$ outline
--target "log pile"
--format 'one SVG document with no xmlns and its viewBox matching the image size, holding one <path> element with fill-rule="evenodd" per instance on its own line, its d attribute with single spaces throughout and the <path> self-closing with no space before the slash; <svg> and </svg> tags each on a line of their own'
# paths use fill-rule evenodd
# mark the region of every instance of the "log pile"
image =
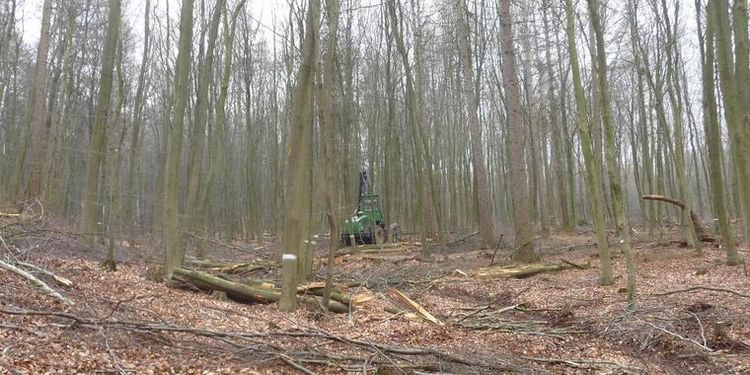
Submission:
<svg viewBox="0 0 750 375">
<path fill-rule="evenodd" d="M 205 272 L 176 267 L 174 271 L 174 277 L 179 281 L 196 287 L 203 290 L 225 292 L 228 298 L 240 302 L 250 302 L 271 303 L 279 301 L 281 297 L 281 290 L 276 283 L 260 280 L 251 279 L 245 283 L 234 282 Z M 351 298 L 345 296 L 341 293 L 333 293 L 327 307 L 331 311 L 337 313 L 346 313 L 355 307 Z M 318 294 L 322 295 L 322 288 L 298 289 L 298 295 L 299 301 L 314 307 L 322 307 L 322 299 Z M 313 290 L 308 294 L 308 290 Z"/>
</svg>

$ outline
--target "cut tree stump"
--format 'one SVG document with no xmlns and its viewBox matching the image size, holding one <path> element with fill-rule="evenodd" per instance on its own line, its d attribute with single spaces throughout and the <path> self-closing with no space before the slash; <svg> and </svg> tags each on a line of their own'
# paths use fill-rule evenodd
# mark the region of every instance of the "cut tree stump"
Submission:
<svg viewBox="0 0 750 375">
<path fill-rule="evenodd" d="M 229 298 L 240 301 L 268 303 L 277 302 L 281 297 L 280 291 L 275 291 L 259 287 L 255 287 L 240 283 L 233 282 L 204 272 L 180 268 L 174 269 L 174 275 L 189 283 L 193 284 L 199 288 L 225 292 Z M 329 310 L 336 313 L 346 313 L 350 311 L 350 307 L 339 302 L 331 301 L 328 306 Z M 301 301 L 313 306 L 322 306 L 322 299 L 317 296 L 299 296 Z"/>
<path fill-rule="evenodd" d="M 690 216 L 697 235 L 700 241 L 705 242 L 719 242 L 719 237 L 714 233 L 704 227 L 702 219 L 692 210 L 690 212 Z M 660 195 L 644 195 L 640 198 L 644 200 L 653 200 L 665 202 L 673 204 L 684 210 L 686 205 L 681 201 L 672 197 Z"/>
<path fill-rule="evenodd" d="M 492 267 L 486 268 L 480 268 L 475 272 L 475 276 L 480 279 L 511 278 L 523 278 L 542 273 L 559 271 L 574 268 L 580 269 L 589 268 L 591 265 L 574 265 L 568 261 L 567 263 L 551 264 L 539 263 L 527 264 L 515 266 Z"/>
</svg>

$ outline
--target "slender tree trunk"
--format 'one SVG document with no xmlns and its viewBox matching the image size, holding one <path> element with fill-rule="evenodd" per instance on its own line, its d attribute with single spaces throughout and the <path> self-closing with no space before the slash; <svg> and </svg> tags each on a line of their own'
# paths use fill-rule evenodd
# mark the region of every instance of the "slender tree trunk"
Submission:
<svg viewBox="0 0 750 375">
<path fill-rule="evenodd" d="M 682 117 L 683 104 L 681 100 L 680 93 L 678 68 L 679 58 L 676 47 L 676 41 L 669 18 L 666 0 L 662 0 L 662 8 L 664 13 L 665 25 L 668 47 L 666 48 L 667 62 L 667 80 L 668 78 L 667 91 L 669 96 L 672 109 L 674 136 L 674 158 L 675 172 L 677 176 L 678 188 L 686 207 L 682 212 L 682 225 L 687 237 L 688 246 L 696 250 L 698 255 L 702 255 L 701 244 L 698 238 L 689 213 L 693 211 L 693 205 L 688 182 L 685 164 L 684 149 L 685 149 L 684 140 L 685 135 L 684 133 Z"/>
<path fill-rule="evenodd" d="M 474 171 L 478 202 L 479 226 L 484 247 L 490 247 L 494 245 L 494 232 L 492 216 L 492 207 L 482 141 L 482 134 L 477 113 L 479 109 L 479 104 L 475 93 L 474 70 L 472 60 L 469 25 L 467 20 L 468 16 L 468 11 L 463 0 L 455 0 L 454 4 L 458 22 L 458 43 L 460 62 L 463 69 L 463 94 L 466 105 L 471 142 L 472 165 Z"/>
<path fill-rule="evenodd" d="M 121 5 L 120 0 L 109 0 L 109 15 L 108 26 L 102 60 L 102 68 L 99 94 L 95 111 L 93 128 L 84 184 L 84 195 L 81 219 L 81 230 L 85 234 L 85 238 L 90 245 L 94 243 L 95 237 L 93 233 L 99 232 L 97 213 L 99 206 L 100 176 L 107 149 L 107 132 L 115 62 L 117 58 L 117 53 L 120 29 L 121 11 Z"/>
<path fill-rule="evenodd" d="M 225 6 L 226 0 L 217 0 L 214 7 L 209 27 L 209 37 L 204 60 L 200 68 L 198 78 L 196 95 L 195 116 L 192 132 L 190 150 L 187 197 L 186 207 L 185 205 L 187 222 L 186 226 L 188 230 L 198 230 L 199 214 L 199 191 L 203 175 L 204 153 L 206 138 L 206 126 L 208 115 L 209 98 L 208 97 L 210 86 L 214 72 L 214 63 L 215 49 L 221 15 Z M 198 244 L 198 255 L 202 256 L 202 245 Z"/>
<path fill-rule="evenodd" d="M 167 145 L 167 150 L 164 181 L 164 189 L 163 216 L 166 253 L 166 279 L 171 279 L 174 269 L 181 266 L 184 260 L 184 250 L 180 246 L 179 220 L 178 216 L 179 208 L 179 176 L 184 130 L 184 119 L 188 102 L 188 88 L 191 59 L 193 27 L 193 0 L 183 0 L 181 9 L 179 45 L 177 59 L 177 67 L 175 73 L 175 84 L 171 126 L 168 130 L 169 135 Z"/>
<path fill-rule="evenodd" d="M 335 69 L 339 12 L 339 0 L 327 0 L 326 5 L 327 9 L 328 33 L 326 55 L 323 65 L 322 85 L 319 93 L 320 103 L 320 127 L 323 140 L 323 147 L 325 179 L 324 197 L 330 231 L 330 238 L 326 268 L 326 286 L 323 298 L 323 304 L 327 305 L 330 299 L 333 280 L 333 269 L 335 252 L 338 246 L 338 224 L 337 218 L 339 211 L 338 200 L 333 199 L 339 185 L 337 177 L 338 167 L 335 150 L 338 119 L 338 102 L 335 90 Z"/>
<path fill-rule="evenodd" d="M 594 220 L 594 225 L 601 264 L 599 284 L 604 285 L 611 285 L 613 281 L 611 257 L 605 230 L 604 199 L 600 173 L 601 169 L 598 163 L 598 159 L 594 157 L 593 146 L 588 119 L 586 113 L 586 108 L 576 46 L 575 33 L 575 20 L 572 0 L 566 0 L 567 37 L 570 63 L 572 72 L 579 131 L 584 159 L 586 183 L 589 194 L 592 198 L 592 205 Z"/>
<path fill-rule="evenodd" d="M 595 34 L 596 42 L 596 60 L 599 88 L 599 100 L 601 105 L 603 118 L 605 145 L 604 145 L 607 164 L 606 168 L 609 178 L 609 184 L 612 194 L 616 224 L 622 250 L 626 257 L 627 277 L 627 297 L 630 307 L 635 308 L 636 284 L 635 263 L 630 242 L 630 230 L 627 219 L 627 213 L 625 207 L 625 200 L 616 159 L 615 128 L 610 99 L 607 70 L 606 55 L 603 32 L 599 14 L 599 5 L 597 0 L 587 0 L 590 20 Z"/>
<path fill-rule="evenodd" d="M 135 97 L 130 146 L 129 166 L 127 182 L 127 191 L 125 199 L 125 207 L 124 211 L 126 219 L 133 229 L 137 226 L 138 220 L 135 210 L 135 208 L 138 197 L 137 191 L 140 159 L 141 136 L 140 136 L 143 119 L 143 111 L 147 94 L 148 85 L 146 85 L 146 78 L 148 71 L 147 62 L 149 62 L 151 33 L 150 26 L 150 0 L 146 0 L 145 11 L 143 51 Z M 131 242 L 136 239 L 131 238 Z"/>
</svg>

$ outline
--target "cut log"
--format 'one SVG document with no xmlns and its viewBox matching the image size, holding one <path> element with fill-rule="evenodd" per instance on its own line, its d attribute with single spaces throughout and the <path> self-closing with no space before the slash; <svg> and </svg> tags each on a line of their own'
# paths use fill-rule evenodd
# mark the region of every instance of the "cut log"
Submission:
<svg viewBox="0 0 750 375">
<path fill-rule="evenodd" d="M 404 246 L 404 243 L 397 243 L 395 244 L 369 245 L 360 245 L 355 248 L 351 247 L 347 247 L 339 249 L 336 253 L 336 257 L 341 256 L 362 253 L 376 254 L 383 253 L 396 253 L 401 252 L 408 251 L 408 247 Z"/>
<path fill-rule="evenodd" d="M 204 272 L 179 268 L 174 269 L 174 275 L 178 276 L 186 280 L 195 284 L 199 287 L 226 292 L 229 297 L 238 297 L 242 299 L 258 302 L 269 303 L 278 301 L 281 296 L 280 292 L 272 291 L 265 289 L 253 287 L 223 279 Z"/>
<path fill-rule="evenodd" d="M 539 273 L 552 272 L 573 268 L 587 268 L 591 265 L 575 265 L 564 263 L 554 264 L 534 263 L 515 266 L 507 267 L 499 267 L 481 268 L 475 272 L 475 276 L 480 279 L 511 278 L 525 278 Z"/>
<path fill-rule="evenodd" d="M 261 263 L 234 263 L 221 261 L 217 261 L 198 259 L 189 259 L 191 258 L 185 260 L 185 265 L 191 268 L 207 270 L 213 272 L 219 273 L 234 274 L 242 272 L 258 270 L 259 269 L 267 269 L 271 267 L 271 264 Z"/>
<path fill-rule="evenodd" d="M 281 294 L 279 290 L 270 289 L 238 283 L 228 280 L 203 272 L 181 268 L 176 268 L 174 274 L 185 281 L 193 284 L 200 288 L 225 292 L 229 298 L 235 300 L 243 302 L 252 302 L 271 303 L 276 302 L 281 298 Z M 332 302 L 327 306 L 330 311 L 338 313 L 346 313 L 350 311 L 350 307 L 339 302 Z M 320 297 L 316 296 L 301 296 L 301 301 L 313 306 L 322 306 Z"/>
<path fill-rule="evenodd" d="M 312 295 L 322 297 L 324 292 L 325 282 L 315 282 L 302 285 L 297 287 L 297 293 L 304 295 Z M 242 283 L 254 287 L 281 292 L 281 284 L 273 281 L 250 278 L 247 278 Z M 354 302 L 355 308 L 358 301 L 349 296 L 344 294 L 339 291 L 334 290 L 331 294 L 331 299 L 348 306 Z"/>
<path fill-rule="evenodd" d="M 719 237 L 714 233 L 704 227 L 701 218 L 691 209 L 690 216 L 697 235 L 700 241 L 705 242 L 719 242 Z M 640 198 L 644 200 L 653 200 L 667 202 L 675 205 L 684 210 L 686 205 L 681 201 L 672 197 L 660 195 L 644 195 Z"/>
</svg>

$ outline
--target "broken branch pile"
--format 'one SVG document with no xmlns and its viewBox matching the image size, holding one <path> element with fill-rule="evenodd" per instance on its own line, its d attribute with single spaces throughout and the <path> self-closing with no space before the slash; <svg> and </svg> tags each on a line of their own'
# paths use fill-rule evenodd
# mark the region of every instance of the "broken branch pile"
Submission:
<svg viewBox="0 0 750 375">
<path fill-rule="evenodd" d="M 460 327 L 475 330 L 488 330 L 533 335 L 543 335 L 563 339 L 562 335 L 576 333 L 576 332 L 564 327 L 551 327 L 547 321 L 539 320 L 514 320 L 502 317 L 505 313 L 522 309 L 522 304 L 517 304 L 497 309 L 492 306 L 466 307 L 451 313 L 451 324 Z"/>
</svg>

